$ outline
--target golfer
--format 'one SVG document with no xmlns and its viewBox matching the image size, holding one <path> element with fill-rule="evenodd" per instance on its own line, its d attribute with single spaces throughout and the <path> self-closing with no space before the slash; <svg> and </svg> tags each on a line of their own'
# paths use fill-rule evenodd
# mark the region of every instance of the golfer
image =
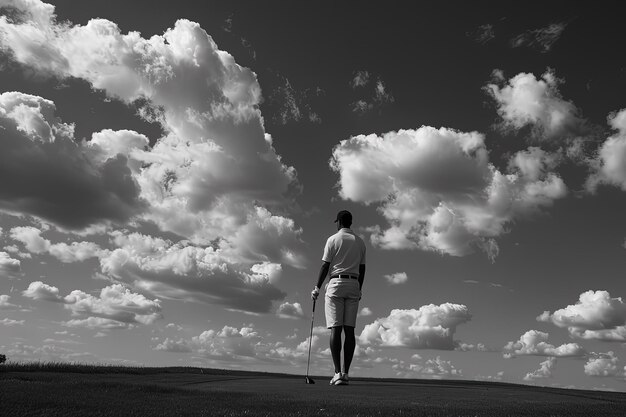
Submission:
<svg viewBox="0 0 626 417">
<path fill-rule="evenodd" d="M 352 224 L 352 215 L 349 211 L 343 210 L 337 214 L 336 220 L 338 232 L 327 239 L 322 259 L 323 263 L 320 270 L 317 284 L 311 294 L 313 300 L 317 299 L 321 287 L 326 277 L 330 273 L 330 280 L 326 289 L 325 300 L 325 311 L 327 326 L 331 330 L 330 341 L 330 348 L 334 365 L 334 375 L 330 382 L 331 385 L 347 385 L 349 381 L 349 370 L 355 350 L 356 342 L 354 333 L 359 302 L 365 274 L 365 262 L 366 248 L 362 239 L 356 235 L 350 228 Z M 341 331 L 345 332 L 343 370 L 341 366 Z"/>
</svg>

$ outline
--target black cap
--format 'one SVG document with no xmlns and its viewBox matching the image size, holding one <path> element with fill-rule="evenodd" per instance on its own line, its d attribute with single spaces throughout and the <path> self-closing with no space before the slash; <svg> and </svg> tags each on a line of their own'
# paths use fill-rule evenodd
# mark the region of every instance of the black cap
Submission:
<svg viewBox="0 0 626 417">
<path fill-rule="evenodd" d="M 339 222 L 340 220 L 342 224 L 351 224 L 352 222 L 352 214 L 348 211 L 346 210 L 342 210 L 338 212 L 336 219 L 334 222 Z"/>
</svg>

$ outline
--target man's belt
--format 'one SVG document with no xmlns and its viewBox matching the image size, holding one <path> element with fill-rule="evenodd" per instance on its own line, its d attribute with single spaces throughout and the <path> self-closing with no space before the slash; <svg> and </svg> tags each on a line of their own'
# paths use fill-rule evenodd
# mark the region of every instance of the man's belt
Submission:
<svg viewBox="0 0 626 417">
<path fill-rule="evenodd" d="M 336 278 L 345 278 L 354 279 L 358 279 L 358 277 L 353 275 L 345 274 L 336 274 L 338 275 L 333 275 L 329 278 L 331 279 Z"/>
</svg>

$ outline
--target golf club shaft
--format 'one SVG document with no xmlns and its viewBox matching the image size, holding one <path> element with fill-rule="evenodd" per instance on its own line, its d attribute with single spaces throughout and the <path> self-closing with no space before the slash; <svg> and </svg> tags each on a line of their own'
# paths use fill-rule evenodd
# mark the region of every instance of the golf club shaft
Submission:
<svg viewBox="0 0 626 417">
<path fill-rule="evenodd" d="M 312 341 L 312 337 L 314 321 L 314 316 L 316 300 L 314 298 L 313 303 L 312 315 L 311 324 L 311 328 L 309 342 L 309 347 L 307 365 L 306 377 L 308 378 L 309 372 L 310 358 Z"/>
</svg>

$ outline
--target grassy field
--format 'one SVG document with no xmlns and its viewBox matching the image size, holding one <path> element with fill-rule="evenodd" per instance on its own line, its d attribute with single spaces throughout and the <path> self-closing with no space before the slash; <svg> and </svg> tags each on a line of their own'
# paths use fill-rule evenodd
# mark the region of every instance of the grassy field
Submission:
<svg viewBox="0 0 626 417">
<path fill-rule="evenodd" d="M 0 366 L 0 413 L 3 417 L 16 416 L 335 416 L 618 416 L 626 416 L 626 394 L 620 393 L 542 388 L 511 384 L 464 381 L 405 380 L 383 379 L 356 379 L 348 386 L 328 386 L 327 377 L 317 377 L 315 385 L 305 385 L 303 376 L 190 368 L 140 368 L 55 364 L 7 364 Z"/>
</svg>

